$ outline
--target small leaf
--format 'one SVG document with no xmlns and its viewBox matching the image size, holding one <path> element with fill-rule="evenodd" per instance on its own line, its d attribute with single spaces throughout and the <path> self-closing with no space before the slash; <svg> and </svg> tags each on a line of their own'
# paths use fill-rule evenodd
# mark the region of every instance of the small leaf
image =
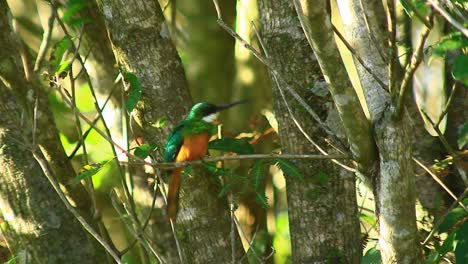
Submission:
<svg viewBox="0 0 468 264">
<path fill-rule="evenodd" d="M 459 54 L 461 55 L 458 55 L 454 62 L 453 70 L 452 74 L 455 80 L 461 81 L 462 82 L 466 85 L 468 85 L 468 55 L 463 54 Z"/>
<path fill-rule="evenodd" d="M 301 172 L 297 166 L 293 163 L 287 160 L 283 159 L 275 159 L 274 161 L 275 165 L 279 167 L 283 172 L 285 175 L 303 180 L 303 176 Z"/>
<path fill-rule="evenodd" d="M 165 126 L 167 122 L 167 119 L 164 117 L 159 118 L 156 122 L 152 123 L 151 122 L 151 126 L 157 128 L 161 128 Z"/>
<path fill-rule="evenodd" d="M 376 220 L 375 216 L 367 214 L 363 212 L 361 212 L 360 215 L 360 219 L 368 224 L 372 227 L 376 227 Z"/>
<path fill-rule="evenodd" d="M 454 232 L 452 232 L 444 241 L 441 247 L 437 249 L 437 250 L 441 256 L 442 256 L 449 252 L 454 250 L 456 246 L 455 235 L 457 234 Z"/>
<path fill-rule="evenodd" d="M 250 154 L 254 153 L 254 150 L 252 146 L 246 141 L 242 139 L 224 138 L 220 139 L 217 139 L 209 142 L 208 149 L 223 151 L 228 152 L 232 152 L 240 154 Z"/>
<path fill-rule="evenodd" d="M 381 262 L 381 256 L 380 252 L 377 248 L 377 246 L 375 246 L 367 250 L 367 251 L 363 257 L 361 263 L 364 264 L 380 264 Z"/>
<path fill-rule="evenodd" d="M 52 69 L 53 73 L 56 73 L 59 69 L 61 65 L 62 60 L 65 53 L 71 46 L 72 42 L 70 38 L 66 36 L 63 38 L 55 44 L 53 49 L 52 52 L 49 62 Z"/>
<path fill-rule="evenodd" d="M 463 48 L 468 46 L 468 38 L 465 37 L 462 33 L 463 32 L 455 32 L 443 37 L 437 44 L 433 47 L 432 54 L 436 56 L 444 56 L 448 53 L 447 52 Z"/>
<path fill-rule="evenodd" d="M 264 172 L 263 160 L 259 159 L 258 161 L 257 159 L 253 166 L 251 172 L 252 177 L 253 175 L 255 190 L 258 191 L 262 185 L 263 181 L 263 175 L 264 177 L 263 170 Z"/>
<path fill-rule="evenodd" d="M 468 221 L 465 221 L 462 226 L 459 227 L 456 232 L 456 238 L 457 242 L 455 250 L 455 253 L 456 263 L 468 263 Z"/>
<path fill-rule="evenodd" d="M 108 161 L 104 161 L 104 162 L 89 164 L 85 165 L 79 172 L 77 177 L 76 178 L 77 181 L 80 181 L 89 177 L 91 177 L 100 171 L 102 168 Z"/>
<path fill-rule="evenodd" d="M 192 166 L 190 165 L 186 165 L 188 166 L 185 166 L 183 171 L 181 172 L 188 176 L 192 176 L 194 175 L 194 171 Z"/>
<path fill-rule="evenodd" d="M 428 264 L 439 263 L 440 259 L 440 254 L 436 251 L 432 251 L 426 259 L 425 264 Z"/>
<path fill-rule="evenodd" d="M 443 233 L 448 231 L 449 230 L 454 227 L 454 226 L 458 221 L 464 217 L 466 217 L 468 214 L 465 210 L 460 207 L 456 207 L 458 208 L 453 209 L 446 217 L 438 229 L 439 233 Z"/>
<path fill-rule="evenodd" d="M 220 198 L 226 196 L 233 188 L 236 184 L 235 182 L 230 182 L 226 184 L 222 187 L 222 188 L 219 194 L 218 193 L 218 198 Z"/>
<path fill-rule="evenodd" d="M 468 122 L 467 122 L 459 129 L 458 133 L 458 137 L 457 144 L 459 149 L 461 150 L 468 142 Z"/>
<path fill-rule="evenodd" d="M 138 78 L 135 74 L 127 72 L 126 72 L 124 73 L 123 74 L 124 78 L 130 85 L 130 91 L 129 89 L 128 97 L 126 103 L 126 107 L 127 111 L 131 112 L 134 109 L 141 97 L 142 89 L 141 84 L 138 79 Z"/>
<path fill-rule="evenodd" d="M 57 70 L 56 69 L 56 74 L 61 74 L 63 72 L 68 71 L 68 69 L 69 69 L 71 65 L 70 66 L 71 62 L 71 58 L 70 60 L 67 60 L 61 63 L 60 64 Z"/>
<path fill-rule="evenodd" d="M 228 177 L 232 175 L 232 172 L 229 170 L 222 168 L 218 168 L 216 164 L 216 162 L 204 162 L 203 165 L 204 169 L 210 173 L 216 176 L 228 176 Z"/>
<path fill-rule="evenodd" d="M 84 8 L 88 5 L 88 2 L 85 0 L 71 0 L 73 1 L 68 1 L 66 9 L 62 17 L 62 21 L 65 23 L 68 23 L 73 16 L 78 12 Z"/>
<path fill-rule="evenodd" d="M 264 209 L 268 209 L 269 208 L 268 201 L 268 197 L 261 193 L 260 192 L 256 192 L 256 202 L 260 204 Z"/>
<path fill-rule="evenodd" d="M 140 158 L 144 159 L 149 156 L 151 149 L 149 145 L 144 144 L 144 145 L 139 146 L 135 149 L 134 154 L 136 156 Z"/>
</svg>

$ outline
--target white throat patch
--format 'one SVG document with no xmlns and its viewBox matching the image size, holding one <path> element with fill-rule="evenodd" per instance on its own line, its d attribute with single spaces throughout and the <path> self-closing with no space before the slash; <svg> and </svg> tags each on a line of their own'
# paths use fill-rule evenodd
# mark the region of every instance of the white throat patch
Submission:
<svg viewBox="0 0 468 264">
<path fill-rule="evenodd" d="M 208 123 L 213 123 L 216 119 L 218 115 L 218 113 L 214 113 L 212 114 L 211 114 L 202 118 L 202 120 Z"/>
</svg>

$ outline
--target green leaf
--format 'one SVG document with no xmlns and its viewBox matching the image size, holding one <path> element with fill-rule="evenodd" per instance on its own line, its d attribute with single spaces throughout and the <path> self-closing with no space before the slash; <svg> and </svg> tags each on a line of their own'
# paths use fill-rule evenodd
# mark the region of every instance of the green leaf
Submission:
<svg viewBox="0 0 468 264">
<path fill-rule="evenodd" d="M 91 177 L 100 171 L 107 162 L 110 162 L 108 161 L 104 161 L 104 162 L 89 164 L 85 165 L 79 172 L 77 177 L 76 178 L 77 181 L 80 181 L 89 177 Z"/>
<path fill-rule="evenodd" d="M 149 156 L 151 149 L 152 148 L 148 145 L 144 144 L 144 145 L 139 146 L 135 149 L 134 154 L 136 156 L 140 158 L 144 159 Z"/>
<path fill-rule="evenodd" d="M 428 264 L 439 263 L 440 259 L 440 254 L 436 251 L 432 251 L 426 259 L 425 262 L 425 264 Z"/>
<path fill-rule="evenodd" d="M 253 166 L 251 172 L 252 177 L 253 175 L 255 190 L 258 191 L 259 191 L 260 187 L 262 186 L 264 173 L 262 172 L 264 171 L 263 160 L 259 159 L 258 161 L 257 159 Z"/>
<path fill-rule="evenodd" d="M 72 1 L 68 1 L 66 9 L 62 17 L 62 21 L 65 23 L 68 23 L 75 14 L 84 8 L 88 5 L 88 1 L 86 0 L 70 0 Z"/>
<path fill-rule="evenodd" d="M 468 38 L 467 38 L 460 32 L 455 32 L 443 37 L 433 48 L 432 50 L 432 54 L 436 56 L 445 56 L 447 52 L 463 48 L 468 46 Z"/>
<path fill-rule="evenodd" d="M 303 176 L 301 172 L 297 166 L 293 163 L 287 160 L 283 159 L 275 159 L 274 161 L 275 165 L 281 169 L 285 175 L 303 180 Z"/>
<path fill-rule="evenodd" d="M 220 139 L 217 139 L 209 142 L 208 149 L 217 150 L 227 152 L 232 152 L 240 154 L 250 154 L 254 153 L 254 150 L 252 146 L 246 141 L 242 139 L 224 138 Z"/>
<path fill-rule="evenodd" d="M 70 38 L 67 35 L 55 44 L 53 50 L 52 48 L 52 53 L 49 60 L 50 65 L 53 73 L 56 74 L 59 69 L 61 65 L 62 60 L 65 53 L 71 46 L 72 42 Z"/>
<path fill-rule="evenodd" d="M 455 253 L 456 263 L 468 263 L 468 221 L 465 221 L 462 226 L 459 227 L 456 232 L 456 238 L 457 242 L 455 250 Z"/>
<path fill-rule="evenodd" d="M 155 122 L 150 124 L 152 127 L 158 128 L 161 128 L 165 126 L 167 122 L 167 118 L 163 117 L 162 117 L 160 118 Z"/>
<path fill-rule="evenodd" d="M 188 176 L 192 176 L 194 175 L 194 171 L 192 166 L 190 165 L 186 165 L 188 166 L 185 166 L 182 172 L 184 174 Z"/>
<path fill-rule="evenodd" d="M 56 74 L 59 74 L 63 72 L 68 71 L 68 69 L 69 69 L 71 65 L 70 66 L 71 62 L 71 58 L 70 60 L 67 60 L 61 63 L 60 64 L 57 70 L 56 69 Z"/>
<path fill-rule="evenodd" d="M 463 54 L 459 54 L 461 55 L 458 55 L 454 62 L 453 70 L 452 74 L 455 80 L 461 81 L 462 82 L 466 85 L 468 85 L 468 55 Z"/>
<path fill-rule="evenodd" d="M 446 216 L 446 217 L 438 229 L 439 233 L 443 233 L 448 231 L 449 230 L 454 227 L 454 226 L 459 220 L 468 215 L 468 214 L 463 208 L 459 207 L 458 207 L 454 209 Z"/>
<path fill-rule="evenodd" d="M 259 192 L 256 192 L 256 202 L 260 204 L 264 209 L 268 209 L 269 208 L 268 201 L 268 197 L 265 195 Z"/>
<path fill-rule="evenodd" d="M 131 112 L 134 109 L 141 97 L 142 91 L 141 83 L 140 83 L 138 78 L 135 74 L 127 72 L 126 72 L 121 75 L 123 75 L 125 80 L 130 84 L 130 90 L 128 93 L 128 97 L 126 101 L 126 107 L 127 111 Z"/>
<path fill-rule="evenodd" d="M 377 246 L 375 246 L 367 250 L 367 251 L 363 257 L 361 263 L 364 264 L 380 264 L 381 262 L 381 257 L 380 252 L 377 248 Z"/>
<path fill-rule="evenodd" d="M 447 237 L 444 241 L 441 247 L 436 250 L 440 253 L 441 257 L 442 256 L 449 252 L 454 250 L 456 246 L 456 243 L 455 238 L 456 232 L 452 232 L 451 234 L 447 236 Z"/>
<path fill-rule="evenodd" d="M 228 176 L 228 177 L 232 175 L 232 172 L 229 170 L 222 168 L 218 168 L 216 164 L 216 162 L 204 162 L 203 165 L 204 169 L 210 173 L 216 176 Z"/>
<path fill-rule="evenodd" d="M 458 137 L 457 144 L 459 149 L 461 150 L 468 142 L 468 122 L 467 122 L 459 129 L 458 133 Z"/>
<path fill-rule="evenodd" d="M 218 198 L 224 197 L 225 196 L 233 189 L 236 184 L 235 182 L 230 182 L 226 184 L 222 187 L 222 188 L 219 194 L 218 193 Z"/>
<path fill-rule="evenodd" d="M 374 227 L 376 227 L 376 220 L 375 216 L 367 214 L 366 213 L 361 211 L 360 215 L 360 219 L 364 222 L 365 222 L 371 226 Z"/>
</svg>

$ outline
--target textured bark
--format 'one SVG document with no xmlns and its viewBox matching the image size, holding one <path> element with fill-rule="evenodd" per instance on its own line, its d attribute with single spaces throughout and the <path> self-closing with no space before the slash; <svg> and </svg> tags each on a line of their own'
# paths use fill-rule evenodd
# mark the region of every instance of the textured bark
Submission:
<svg viewBox="0 0 468 264">
<path fill-rule="evenodd" d="M 354 175 L 329 161 L 305 161 L 296 163 L 304 174 L 305 180 L 286 178 L 293 263 L 360 263 L 361 254 L 359 225 L 356 200 Z M 316 58 L 306 39 L 291 1 L 270 1 L 264 0 L 260 2 L 261 31 L 270 59 L 286 81 L 318 114 L 322 120 L 339 122 L 338 116 L 331 97 L 327 89 Z M 278 120 L 279 130 L 283 153 L 317 153 L 295 124 L 276 85 L 275 79 L 271 79 L 274 98 L 275 115 Z M 287 103 L 291 108 L 294 116 L 307 134 L 323 148 L 326 144 L 324 140 L 327 135 L 313 119 L 302 108 L 293 98 L 287 97 Z M 326 180 L 320 181 L 321 175 L 328 175 Z"/>
<path fill-rule="evenodd" d="M 411 123 L 405 110 L 402 118 L 393 118 L 394 107 L 390 96 L 361 64 L 355 60 L 364 93 L 369 110 L 374 131 L 374 137 L 379 150 L 379 167 L 380 173 L 376 179 L 375 189 L 376 209 L 379 222 L 379 242 L 383 263 L 420 263 L 422 260 L 419 246 L 415 210 L 415 182 L 412 153 Z M 388 83 L 388 67 L 385 57 L 377 56 L 384 46 L 386 33 L 381 26 L 381 21 L 384 10 L 381 0 L 363 2 L 358 0 L 340 0 L 338 3 L 343 19 L 347 40 L 363 60 L 366 65 L 386 84 Z M 377 42 L 369 40 L 368 26 Z M 367 24 L 364 18 L 367 17 Z"/>
<path fill-rule="evenodd" d="M 0 150 L 0 209 L 2 221 L 5 225 L 2 231 L 15 257 L 16 263 L 42 263 L 47 264 L 58 263 L 104 263 L 106 259 L 105 250 L 88 240 L 87 233 L 69 211 L 65 207 L 42 172 L 40 167 L 33 157 L 31 152 L 27 149 L 30 144 L 31 132 L 31 127 L 22 125 L 21 116 L 24 112 L 13 95 L 4 85 L 0 83 L 0 146 L 2 146 Z"/>
<path fill-rule="evenodd" d="M 351 150 L 358 165 L 359 169 L 368 180 L 375 173 L 376 159 L 376 147 L 371 135 L 371 127 L 362 109 L 357 96 L 352 86 L 342 61 L 336 44 L 331 26 L 330 14 L 328 12 L 328 5 L 326 0 L 318 1 L 294 0 L 294 4 L 301 23 L 302 27 L 309 42 L 314 51 L 329 89 L 331 93 L 347 136 Z"/>
<path fill-rule="evenodd" d="M 136 121 L 140 128 L 140 133 L 148 143 L 153 143 L 163 147 L 171 128 L 188 112 L 191 102 L 183 68 L 180 59 L 170 38 L 169 32 L 159 5 L 157 1 L 136 0 L 132 1 L 110 0 L 98 0 L 98 5 L 103 16 L 111 39 L 115 57 L 123 69 L 136 74 L 142 86 L 142 97 L 133 113 Z M 224 263 L 231 259 L 231 248 L 229 235 L 230 229 L 230 220 L 226 201 L 222 201 L 217 198 L 219 187 L 207 183 L 218 180 L 198 171 L 193 178 L 183 176 L 182 182 L 179 219 L 176 226 L 177 232 L 182 248 L 189 263 Z M 170 263 L 175 263 L 178 259 L 177 252 L 170 231 L 170 227 L 164 222 L 158 222 L 156 228 L 165 232 L 153 234 L 154 241 L 160 249 L 167 252 L 161 252 Z M 162 130 L 154 127 L 152 123 L 162 117 L 167 118 L 168 124 Z M 243 251 L 239 242 L 237 252 Z M 214 208 L 207 207 L 214 204 L 220 204 Z"/>
<path fill-rule="evenodd" d="M 6 14 L 7 10 L 6 2 L 2 0 L 0 3 L 0 48 L 2 51 L 0 54 L 0 79 L 17 97 L 19 102 L 25 110 L 27 118 L 27 125 L 31 125 L 33 118 L 33 110 L 37 100 L 37 120 L 36 137 L 37 143 L 49 163 L 64 191 L 77 207 L 85 218 L 91 219 L 90 204 L 90 200 L 86 191 L 82 185 L 74 183 L 75 173 L 61 143 L 54 119 L 48 104 L 48 98 L 46 92 L 33 75 L 31 82 L 26 81 L 18 48 L 20 44 L 15 35 L 11 30 Z"/>
</svg>

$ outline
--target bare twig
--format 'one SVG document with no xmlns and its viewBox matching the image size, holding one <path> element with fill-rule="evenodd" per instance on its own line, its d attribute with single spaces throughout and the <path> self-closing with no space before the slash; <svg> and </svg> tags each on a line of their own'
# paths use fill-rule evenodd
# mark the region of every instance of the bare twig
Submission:
<svg viewBox="0 0 468 264">
<path fill-rule="evenodd" d="M 436 223 L 434 225 L 431 231 L 422 244 L 423 246 L 426 245 L 435 233 L 436 232 L 438 227 L 440 226 L 447 216 L 457 205 L 458 204 L 462 203 L 461 202 L 465 197 L 468 193 L 468 188 L 466 188 L 464 192 L 458 197 L 446 211 L 444 215 L 440 217 Z"/>
<path fill-rule="evenodd" d="M 447 22 L 448 22 L 458 30 L 466 37 L 468 37 L 468 29 L 461 24 L 457 21 L 441 6 L 434 0 L 427 0 L 427 2 L 431 4 L 434 9 L 443 17 L 444 17 Z"/>
<path fill-rule="evenodd" d="M 402 1 L 409 7 L 420 21 L 424 23 L 424 25 L 428 28 L 432 28 L 432 22 L 420 12 L 418 8 L 414 5 L 412 1 L 406 0 L 400 0 Z"/>
<path fill-rule="evenodd" d="M 335 33 L 345 45 L 347 48 L 358 61 L 367 72 L 372 75 L 372 76 L 381 87 L 382 89 L 387 90 L 388 90 L 388 88 L 380 78 L 371 70 L 369 66 L 367 66 L 360 56 L 357 53 L 354 49 L 345 38 L 333 24 L 332 28 Z"/>
<path fill-rule="evenodd" d="M 429 174 L 430 174 L 433 179 L 455 200 L 457 200 L 457 198 L 445 184 L 428 168 L 424 165 L 420 161 L 413 157 L 413 160 L 422 168 Z M 459 204 L 467 213 L 468 211 L 468 210 L 463 203 L 459 202 Z"/>
<path fill-rule="evenodd" d="M 453 161 L 457 170 L 461 177 L 466 187 L 467 185 L 468 187 L 468 181 L 465 170 L 464 170 L 462 165 L 460 163 L 460 158 L 458 154 L 450 145 L 444 136 L 439 127 L 435 124 L 427 113 L 423 110 L 421 110 L 421 111 L 426 118 L 431 124 L 433 128 L 436 132 L 440 140 L 446 149 L 453 158 Z"/>
<path fill-rule="evenodd" d="M 48 17 L 47 25 L 44 29 L 42 41 L 37 55 L 34 67 L 34 72 L 38 72 L 45 57 L 47 50 L 49 46 L 52 34 L 54 22 L 56 17 L 56 12 L 53 11 L 54 7 L 52 5 L 50 6 L 51 10 L 51 14 L 49 18 Z"/>
<path fill-rule="evenodd" d="M 435 124 L 436 127 L 439 127 L 440 124 L 443 119 L 447 114 L 448 113 L 448 109 L 452 102 L 457 88 L 457 82 L 454 82 L 450 95 L 448 99 L 444 108 L 444 109 L 440 115 L 438 120 Z"/>
<path fill-rule="evenodd" d="M 392 98 L 396 98 L 397 92 L 397 76 L 396 72 L 397 64 L 397 56 L 396 33 L 396 21 L 395 4 L 395 0 L 386 0 L 387 6 L 386 10 L 388 35 L 389 55 L 389 63 L 388 67 L 389 73 L 389 83 L 388 87 Z"/>
<path fill-rule="evenodd" d="M 97 233 L 75 209 L 68 201 L 57 182 L 56 183 L 55 178 L 46 160 L 40 152 L 35 149 L 31 149 L 32 153 L 34 157 L 37 161 L 41 167 L 46 177 L 66 207 L 80 223 L 86 231 L 92 235 L 105 249 L 113 258 L 117 263 L 123 264 L 119 256 L 105 240 Z"/>
<path fill-rule="evenodd" d="M 411 81 L 415 72 L 422 61 L 423 57 L 423 52 L 425 44 L 430 32 L 431 28 L 429 27 L 425 27 L 421 35 L 418 45 L 405 69 L 405 74 L 401 84 L 400 91 L 395 112 L 395 117 L 400 117 L 403 111 L 404 105 L 405 100 L 408 88 Z"/>
<path fill-rule="evenodd" d="M 258 230 L 258 226 L 257 226 L 255 231 L 254 234 L 250 240 L 248 239 L 239 222 L 236 216 L 234 214 L 234 220 L 239 229 L 241 234 L 248 243 L 249 245 L 248 249 L 243 256 L 239 261 L 241 264 L 243 260 L 247 255 L 249 250 L 251 250 L 253 255 L 257 258 L 257 260 L 261 261 L 260 257 L 258 255 L 255 250 L 252 246 L 256 235 Z"/>
</svg>

